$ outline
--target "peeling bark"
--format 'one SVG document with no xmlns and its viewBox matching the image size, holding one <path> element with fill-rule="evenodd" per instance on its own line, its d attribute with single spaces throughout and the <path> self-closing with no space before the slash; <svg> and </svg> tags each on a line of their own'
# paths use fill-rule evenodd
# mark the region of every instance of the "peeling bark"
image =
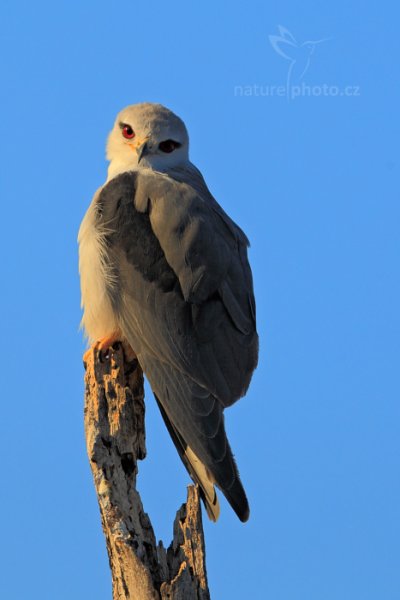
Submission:
<svg viewBox="0 0 400 600">
<path fill-rule="evenodd" d="M 93 348 L 87 356 L 85 382 L 85 426 L 87 449 L 97 494 L 112 576 L 113 600 L 210 600 L 205 565 L 205 549 L 199 493 L 197 486 L 189 486 L 187 500 L 177 512 L 173 529 L 173 541 L 166 551 L 161 541 L 157 544 L 149 517 L 144 511 L 139 493 L 136 488 L 137 461 L 146 458 L 145 442 L 143 374 L 137 360 L 119 343 L 104 356 Z"/>
</svg>

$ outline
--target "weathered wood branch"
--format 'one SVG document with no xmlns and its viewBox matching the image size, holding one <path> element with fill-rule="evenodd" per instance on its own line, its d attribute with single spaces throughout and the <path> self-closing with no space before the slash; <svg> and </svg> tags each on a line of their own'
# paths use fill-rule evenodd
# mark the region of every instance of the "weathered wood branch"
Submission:
<svg viewBox="0 0 400 600">
<path fill-rule="evenodd" d="M 103 530 L 105 535 L 112 577 L 113 600 L 209 600 L 209 596 L 205 564 L 205 550 L 199 494 L 197 487 L 189 485 L 187 501 L 177 512 L 173 529 L 173 541 L 166 551 L 161 541 L 157 544 L 149 516 L 144 512 L 140 496 L 136 488 L 137 461 L 146 457 L 145 443 L 143 374 L 138 363 L 123 345 L 111 349 L 105 358 L 96 350 L 92 350 L 86 358 L 85 393 L 85 428 L 88 453 L 100 508 Z"/>
</svg>

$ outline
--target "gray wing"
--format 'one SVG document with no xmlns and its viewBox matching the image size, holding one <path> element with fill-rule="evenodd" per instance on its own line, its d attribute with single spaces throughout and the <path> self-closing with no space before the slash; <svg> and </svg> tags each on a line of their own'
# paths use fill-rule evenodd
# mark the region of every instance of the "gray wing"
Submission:
<svg viewBox="0 0 400 600">
<path fill-rule="evenodd" d="M 157 174 L 139 176 L 135 200 L 137 210 L 148 212 L 152 229 L 162 249 L 168 263 L 178 278 L 183 298 L 191 306 L 191 321 L 190 326 L 194 329 L 199 347 L 198 373 L 193 373 L 193 360 L 187 366 L 183 355 L 182 367 L 189 367 L 188 374 L 212 391 L 226 407 L 245 394 L 257 362 L 258 344 L 255 319 L 255 304 L 251 272 L 247 257 L 248 240 L 241 230 L 228 218 L 213 198 L 201 197 L 191 185 Z"/>
<path fill-rule="evenodd" d="M 246 242 L 239 229 L 235 230 L 189 186 L 158 174 L 147 176 L 127 172 L 107 184 L 99 196 L 97 211 L 100 224 L 111 232 L 106 237 L 108 259 L 113 282 L 109 294 L 122 331 L 134 349 L 163 410 L 163 414 L 181 456 L 188 445 L 205 467 L 211 481 L 217 483 L 241 519 L 248 517 L 248 505 L 224 429 L 223 407 L 233 403 L 246 390 L 257 359 L 257 339 L 251 275 L 246 256 Z"/>
</svg>

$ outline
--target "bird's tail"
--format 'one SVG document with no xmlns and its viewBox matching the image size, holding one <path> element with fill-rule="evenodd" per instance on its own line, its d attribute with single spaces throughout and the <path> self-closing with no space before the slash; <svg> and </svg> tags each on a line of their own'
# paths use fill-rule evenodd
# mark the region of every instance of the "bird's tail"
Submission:
<svg viewBox="0 0 400 600">
<path fill-rule="evenodd" d="M 227 459 L 232 461 L 233 468 L 235 475 L 235 477 L 231 485 L 221 485 L 217 480 L 216 482 L 217 486 L 221 488 L 226 498 L 238 517 L 242 522 L 246 522 L 249 518 L 250 510 L 246 494 L 240 479 L 238 470 L 230 448 L 227 448 Z"/>
<path fill-rule="evenodd" d="M 223 493 L 240 520 L 244 522 L 248 520 L 250 511 L 248 501 L 228 442 L 226 439 L 226 453 L 218 468 L 212 473 L 191 448 L 187 444 L 183 438 L 171 422 L 157 396 L 155 396 L 161 413 L 168 430 L 181 458 L 193 481 L 199 485 L 200 493 L 210 520 L 217 521 L 220 513 L 220 508 L 215 488 L 215 484 Z M 229 474 L 229 481 L 223 479 L 225 474 Z"/>
<path fill-rule="evenodd" d="M 218 520 L 220 512 L 220 506 L 212 477 L 204 465 L 189 446 L 187 446 L 185 452 L 185 457 L 189 465 L 184 461 L 192 478 L 200 487 L 200 493 L 206 508 L 207 513 L 209 518 L 214 522 Z"/>
<path fill-rule="evenodd" d="M 155 396 L 162 416 L 171 437 L 178 451 L 180 457 L 194 482 L 199 485 L 200 491 L 200 495 L 203 501 L 209 518 L 216 523 L 220 513 L 220 507 L 213 480 L 208 471 L 204 465 L 192 450 L 186 443 L 182 437 L 172 424 L 167 415 L 159 399 Z"/>
</svg>

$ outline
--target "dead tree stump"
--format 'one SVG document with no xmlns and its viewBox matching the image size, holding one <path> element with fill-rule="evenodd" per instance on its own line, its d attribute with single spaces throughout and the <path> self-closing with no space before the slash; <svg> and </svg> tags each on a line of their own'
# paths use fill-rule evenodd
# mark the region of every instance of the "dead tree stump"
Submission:
<svg viewBox="0 0 400 600">
<path fill-rule="evenodd" d="M 149 516 L 144 512 L 140 496 L 136 488 L 137 461 L 145 458 L 146 452 L 145 442 L 143 373 L 136 359 L 127 359 L 129 355 L 121 344 L 110 350 L 105 358 L 96 350 L 91 350 L 87 358 L 85 381 L 85 428 L 87 448 L 97 494 L 112 576 L 113 600 L 209 600 L 205 561 L 205 550 L 199 492 L 196 486 L 189 486 L 187 500 L 177 512 L 173 528 L 173 541 L 166 551 L 161 541 L 157 544 Z"/>
</svg>

